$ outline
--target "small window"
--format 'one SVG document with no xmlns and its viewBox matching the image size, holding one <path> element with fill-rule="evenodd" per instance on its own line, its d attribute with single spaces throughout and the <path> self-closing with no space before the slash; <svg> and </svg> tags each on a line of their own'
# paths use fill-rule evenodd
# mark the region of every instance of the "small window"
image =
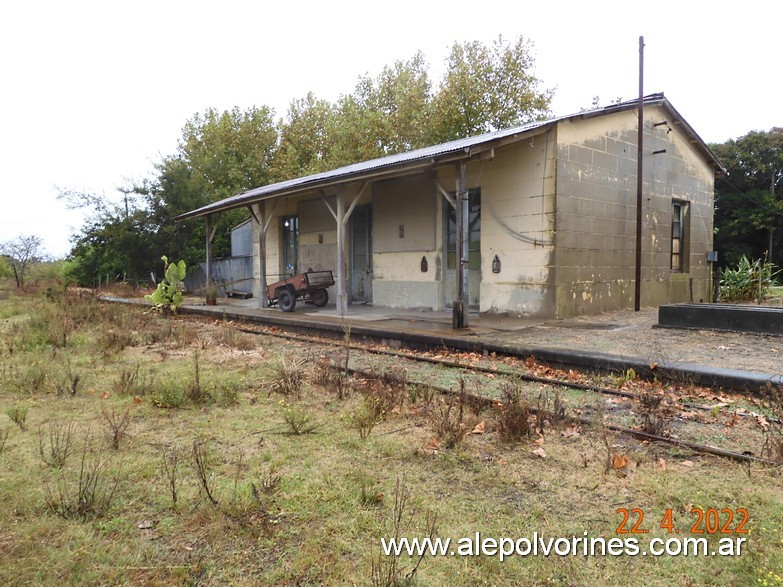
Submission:
<svg viewBox="0 0 783 587">
<path fill-rule="evenodd" d="M 687 243 L 686 239 L 687 203 L 680 201 L 673 201 L 672 206 L 672 227 L 671 270 L 677 272 L 683 272 L 687 271 L 686 262 Z"/>
</svg>

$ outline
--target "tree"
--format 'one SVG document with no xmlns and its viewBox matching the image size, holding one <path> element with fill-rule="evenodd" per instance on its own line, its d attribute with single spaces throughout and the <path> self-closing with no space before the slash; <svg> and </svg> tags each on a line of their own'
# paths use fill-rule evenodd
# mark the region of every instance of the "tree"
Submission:
<svg viewBox="0 0 783 587">
<path fill-rule="evenodd" d="M 742 137 L 711 146 L 717 157 L 727 169 L 727 174 L 716 178 L 715 246 L 725 264 L 736 264 L 743 255 L 757 259 L 767 255 L 769 260 L 779 265 L 783 259 L 781 232 L 783 228 L 783 199 L 780 194 L 783 177 L 783 128 L 778 127 L 767 131 L 752 131 Z"/>
<path fill-rule="evenodd" d="M 157 176 L 155 180 L 136 186 L 136 191 L 145 196 L 152 224 L 157 227 L 158 257 L 163 251 L 173 258 L 184 259 L 189 267 L 198 267 L 204 253 L 205 229 L 203 223 L 175 223 L 174 218 L 180 214 L 274 181 L 272 163 L 277 146 L 278 132 L 273 119 L 273 111 L 265 106 L 241 110 L 237 107 L 221 113 L 213 109 L 197 114 L 185 124 L 176 154 L 165 158 L 156 166 Z M 220 215 L 213 249 L 215 256 L 230 255 L 230 228 L 247 216 L 242 210 Z"/>
<path fill-rule="evenodd" d="M 383 155 L 401 152 L 425 146 L 429 143 L 431 138 L 429 128 L 431 105 L 431 85 L 429 79 L 426 60 L 421 52 L 417 52 L 411 59 L 396 61 L 393 66 L 386 66 L 374 80 L 366 75 L 360 77 L 353 95 L 355 103 L 359 110 L 364 112 L 370 134 L 366 139 L 377 151 L 378 155 Z"/>
<path fill-rule="evenodd" d="M 95 214 L 75 238 L 69 266 L 73 275 L 84 285 L 91 284 L 97 275 L 145 277 L 156 268 L 161 254 L 184 260 L 188 267 L 198 267 L 204 256 L 205 227 L 203 222 L 174 223 L 175 216 L 256 187 L 473 134 L 504 128 L 543 117 L 548 111 L 552 91 L 541 91 L 532 70 L 531 44 L 521 38 L 510 44 L 500 37 L 490 47 L 478 42 L 454 44 L 446 73 L 434 93 L 425 58 L 420 52 L 384 68 L 377 76 L 361 75 L 353 92 L 332 103 L 317 98 L 312 92 L 291 103 L 284 118 L 275 123 L 273 111 L 266 106 L 222 111 L 208 109 L 185 122 L 176 153 L 164 157 L 154 166 L 155 177 L 122 189 L 124 206 L 117 206 L 91 194 L 69 194 L 75 204 L 92 208 Z M 230 254 L 230 228 L 248 216 L 244 209 L 221 214 L 212 248 L 215 256 Z"/>
<path fill-rule="evenodd" d="M 0 255 L 0 278 L 8 278 L 13 276 L 13 272 L 9 263 L 3 255 Z"/>
<path fill-rule="evenodd" d="M 278 137 L 271 110 L 265 106 L 260 108 L 252 107 L 244 111 L 237 107 L 221 113 L 211 108 L 201 114 L 197 114 L 184 125 L 182 137 L 179 142 L 178 155 L 186 164 L 190 172 L 190 181 L 208 202 L 222 199 L 269 182 L 270 162 L 276 146 Z"/>
<path fill-rule="evenodd" d="M 455 43 L 447 60 L 447 70 L 434 99 L 434 138 L 440 142 L 506 128 L 545 118 L 549 113 L 549 107 L 553 94 L 551 90 L 540 91 L 541 82 L 532 72 L 534 60 L 531 54 L 532 44 L 520 36 L 512 45 L 500 36 L 490 47 L 478 42 Z"/>
<path fill-rule="evenodd" d="M 44 256 L 43 242 L 40 237 L 33 235 L 21 235 L 0 245 L 0 252 L 9 259 L 9 262 L 15 278 L 17 286 L 21 288 L 24 284 L 26 275 L 30 266 L 43 260 Z"/>
<path fill-rule="evenodd" d="M 272 167 L 275 178 L 279 180 L 289 179 L 301 175 L 307 175 L 326 170 L 331 163 L 330 156 L 332 137 L 336 109 L 327 101 L 319 99 L 310 91 L 304 98 L 291 101 L 285 119 L 281 119 L 278 123 L 279 142 Z"/>
<path fill-rule="evenodd" d="M 455 44 L 447 61 L 447 71 L 434 93 L 425 58 L 421 52 L 386 67 L 375 77 L 366 74 L 359 77 L 353 92 L 343 96 L 334 104 L 318 99 L 310 92 L 304 99 L 292 101 L 285 119 L 278 122 L 280 139 L 273 166 L 275 176 L 279 181 L 459 138 L 505 128 L 542 118 L 547 115 L 552 92 L 539 90 L 540 82 L 532 73 L 531 45 L 521 37 L 512 45 L 500 37 L 490 47 L 478 42 Z"/>
<path fill-rule="evenodd" d="M 128 278 L 135 280 L 146 278 L 159 257 L 156 250 L 157 226 L 151 221 L 144 202 L 132 188 L 118 190 L 123 194 L 123 203 L 116 204 L 104 196 L 70 190 L 61 190 L 58 198 L 65 201 L 67 208 L 89 210 L 89 215 L 79 234 L 72 238 L 72 248 L 66 270 L 67 277 L 82 285 L 91 286 L 98 279 L 108 277 L 115 280 Z"/>
</svg>

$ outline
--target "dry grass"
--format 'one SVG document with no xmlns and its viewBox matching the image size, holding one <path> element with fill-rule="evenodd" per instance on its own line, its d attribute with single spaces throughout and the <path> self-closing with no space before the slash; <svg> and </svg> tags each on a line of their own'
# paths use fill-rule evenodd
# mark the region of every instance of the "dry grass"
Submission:
<svg viewBox="0 0 783 587">
<path fill-rule="evenodd" d="M 0 415 L 17 405 L 29 406 L 27 427 L 46 432 L 60 422 L 75 422 L 76 444 L 62 471 L 42 466 L 38 436 L 6 423 L 0 469 L 0 583 L 52 585 L 63 583 L 129 585 L 143 584 L 326 585 L 389 583 L 384 578 L 404 579 L 415 568 L 416 585 L 487 585 L 524 583 L 532 585 L 757 585 L 783 569 L 781 471 L 756 465 L 750 467 L 608 435 L 608 449 L 629 459 L 623 470 L 605 469 L 607 449 L 599 431 L 553 432 L 530 440 L 518 413 L 512 422 L 516 442 L 508 443 L 488 424 L 484 433 L 472 433 L 474 420 L 493 422 L 492 412 L 464 413 L 461 402 L 451 402 L 448 422 L 467 432 L 453 448 L 433 444 L 432 416 L 450 405 L 406 391 L 393 394 L 395 400 L 362 441 L 346 422 L 365 398 L 386 396 L 364 392 L 336 401 L 334 392 L 301 380 L 299 390 L 285 397 L 319 423 L 313 434 L 287 434 L 277 395 L 268 395 L 264 384 L 272 370 L 264 353 L 227 353 L 224 344 L 202 344 L 215 329 L 212 325 L 97 307 L 68 309 L 75 316 L 93 315 L 93 320 L 73 319 L 66 343 L 71 367 L 83 376 L 75 396 L 46 388 L 33 394 L 11 385 L 14 377 L 37 362 L 60 361 L 24 316 L 43 301 L 10 299 L 0 303 L 0 314 L 8 316 L 10 302 L 18 312 L 0 327 Z M 690 507 L 747 508 L 751 515 L 749 545 L 741 558 L 632 557 L 513 557 L 501 563 L 494 557 L 402 557 L 393 564 L 378 558 L 379 538 L 390 535 L 460 537 L 481 532 L 483 537 L 584 536 L 617 537 L 618 507 L 643 508 L 653 536 L 667 538 L 658 523 L 668 507 L 687 532 L 693 522 Z M 183 402 L 178 409 L 160 409 L 151 401 L 165 382 L 186 392 L 192 384 L 196 350 L 202 388 L 235 390 L 236 402 Z M 87 434 L 107 426 L 104 414 L 126 414 L 133 423 L 133 438 L 117 451 L 100 452 L 105 443 L 86 442 Z M 106 355 L 94 350 L 103 329 L 117 328 L 119 322 L 132 334 L 129 346 Z M 94 509 L 73 509 L 83 463 L 82 483 L 87 490 L 95 472 L 105 481 Z M 139 395 L 121 374 L 136 367 L 148 384 L 148 393 Z M 10 324 L 23 324 L 29 344 L 20 345 Z M 280 344 L 290 360 L 301 360 L 302 348 Z M 538 388 L 520 389 L 515 401 L 537 397 Z"/>
</svg>

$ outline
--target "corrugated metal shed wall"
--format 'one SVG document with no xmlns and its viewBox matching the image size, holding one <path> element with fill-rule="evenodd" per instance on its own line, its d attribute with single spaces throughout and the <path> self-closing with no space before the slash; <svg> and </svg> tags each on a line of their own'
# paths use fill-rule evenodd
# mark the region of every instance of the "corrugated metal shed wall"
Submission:
<svg viewBox="0 0 783 587">
<path fill-rule="evenodd" d="M 238 225 L 231 230 L 231 257 L 237 257 L 252 256 L 252 240 L 253 236 L 252 232 L 253 226 L 252 222 L 249 220 Z"/>
</svg>

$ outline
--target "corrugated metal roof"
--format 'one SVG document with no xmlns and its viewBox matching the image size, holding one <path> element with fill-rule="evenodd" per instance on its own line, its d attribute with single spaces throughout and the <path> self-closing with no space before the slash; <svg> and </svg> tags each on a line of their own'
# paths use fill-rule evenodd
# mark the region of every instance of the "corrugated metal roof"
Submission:
<svg viewBox="0 0 783 587">
<path fill-rule="evenodd" d="M 323 172 L 259 187 L 183 214 L 175 218 L 179 221 L 245 206 L 273 197 L 279 197 L 293 192 L 322 187 L 341 181 L 355 181 L 383 170 L 403 169 L 416 163 L 426 162 L 457 154 L 461 151 L 465 152 L 465 157 L 469 157 L 471 149 L 506 139 L 512 139 L 517 135 L 529 136 L 530 133 L 558 122 L 574 118 L 587 118 L 633 108 L 638 104 L 637 99 L 606 106 L 515 127 L 448 142 L 349 165 Z M 645 97 L 645 106 L 664 104 L 684 125 L 686 130 L 701 146 L 707 159 L 718 169 L 724 169 L 706 145 L 665 98 L 662 92 Z"/>
</svg>

